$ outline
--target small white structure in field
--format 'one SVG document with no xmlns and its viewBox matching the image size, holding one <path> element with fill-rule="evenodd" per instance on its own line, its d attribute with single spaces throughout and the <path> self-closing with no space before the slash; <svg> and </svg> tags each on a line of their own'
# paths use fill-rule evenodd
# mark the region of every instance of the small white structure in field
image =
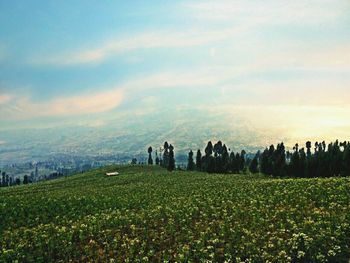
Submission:
<svg viewBox="0 0 350 263">
<path fill-rule="evenodd" d="M 107 171 L 106 175 L 109 176 L 116 176 L 120 174 L 117 172 L 110 172 L 108 173 Z"/>
</svg>

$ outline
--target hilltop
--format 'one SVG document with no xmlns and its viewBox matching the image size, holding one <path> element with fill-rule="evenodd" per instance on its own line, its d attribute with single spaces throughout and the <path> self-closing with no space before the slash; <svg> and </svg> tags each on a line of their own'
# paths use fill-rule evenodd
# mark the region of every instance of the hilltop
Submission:
<svg viewBox="0 0 350 263">
<path fill-rule="evenodd" d="M 205 260 L 213 261 L 256 262 L 346 262 L 350 257 L 350 178 L 308 179 L 274 179 L 259 175 L 235 175 L 211 174 L 181 171 L 169 172 L 159 167 L 149 166 L 109 166 L 104 168 L 65 178 L 29 185 L 0 189 L 0 261 L 40 262 L 97 261 L 104 262 L 114 258 L 116 262 L 126 261 L 137 262 L 173 261 L 182 262 Z M 121 176 L 108 177 L 103 174 L 116 170 Z"/>
</svg>

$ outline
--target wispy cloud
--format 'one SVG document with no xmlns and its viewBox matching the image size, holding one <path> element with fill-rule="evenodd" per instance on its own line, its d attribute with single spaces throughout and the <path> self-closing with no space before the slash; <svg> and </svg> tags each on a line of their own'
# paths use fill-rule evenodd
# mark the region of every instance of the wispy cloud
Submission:
<svg viewBox="0 0 350 263">
<path fill-rule="evenodd" d="M 119 89 L 112 89 L 112 90 L 86 95 L 56 98 L 52 100 L 41 102 L 36 102 L 27 97 L 18 96 L 11 99 L 11 105 L 4 105 L 2 110 L 1 119 L 27 119 L 41 117 L 70 116 L 99 113 L 105 112 L 115 108 L 121 104 L 123 97 L 123 92 Z"/>
<path fill-rule="evenodd" d="M 62 65 L 70 65 L 96 63 L 100 62 L 114 56 L 138 49 L 158 49 L 165 48 L 169 49 L 174 48 L 181 48 L 201 46 L 206 44 L 218 42 L 228 38 L 243 31 L 243 27 L 239 28 L 226 28 L 219 30 L 206 30 L 195 28 L 183 30 L 176 29 L 172 30 L 155 31 L 143 33 L 107 41 L 100 46 L 93 47 L 89 49 L 82 49 L 69 52 L 54 56 L 49 56 L 45 58 L 31 59 L 31 62 L 39 64 Z"/>
<path fill-rule="evenodd" d="M 182 5 L 192 11 L 193 16 L 198 19 L 202 20 L 230 21 L 255 23 L 261 25 L 266 23 L 269 24 L 282 24 L 286 23 L 291 24 L 307 24 L 322 23 L 337 19 L 338 18 L 345 13 L 344 7 L 350 7 L 348 1 L 344 0 L 336 1 L 337 4 L 330 0 L 293 1 L 281 0 L 254 1 L 236 0 L 226 0 L 210 1 L 206 0 L 204 1 L 186 2 Z"/>
</svg>

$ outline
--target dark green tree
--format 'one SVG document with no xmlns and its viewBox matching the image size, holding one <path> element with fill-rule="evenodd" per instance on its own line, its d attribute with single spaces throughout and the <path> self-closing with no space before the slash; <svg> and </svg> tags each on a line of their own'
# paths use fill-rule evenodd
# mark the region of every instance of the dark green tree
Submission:
<svg viewBox="0 0 350 263">
<path fill-rule="evenodd" d="M 235 173 L 235 154 L 232 150 L 229 156 L 229 163 L 228 168 L 229 172 Z"/>
<path fill-rule="evenodd" d="M 263 152 L 260 158 L 260 169 L 261 173 L 268 175 L 269 169 L 269 152 L 267 148 L 263 151 Z"/>
<path fill-rule="evenodd" d="M 213 146 L 211 141 L 209 141 L 205 149 L 205 155 L 203 159 L 202 157 L 202 162 L 204 170 L 209 173 L 211 173 L 215 172 L 215 160 L 213 156 L 212 157 L 213 151 Z"/>
<path fill-rule="evenodd" d="M 211 141 L 209 141 L 205 149 L 205 152 L 206 156 L 209 156 L 213 154 L 213 146 Z"/>
<path fill-rule="evenodd" d="M 229 172 L 229 164 L 230 160 L 228 150 L 225 144 L 224 143 L 222 150 L 222 154 L 221 159 L 223 160 L 221 160 L 223 167 L 222 166 L 222 171 L 225 173 Z"/>
<path fill-rule="evenodd" d="M 165 142 L 164 145 L 163 156 L 162 160 L 163 158 L 162 164 L 163 162 L 163 167 L 166 168 L 169 166 L 169 151 L 170 151 L 168 142 Z"/>
<path fill-rule="evenodd" d="M 346 141 L 343 145 L 344 149 L 343 154 L 343 166 L 342 164 L 343 170 L 342 175 L 346 176 L 350 176 L 350 142 L 346 143 Z"/>
<path fill-rule="evenodd" d="M 148 148 L 148 155 L 149 153 L 148 161 L 148 165 L 153 165 L 152 152 L 153 150 L 151 146 Z"/>
<path fill-rule="evenodd" d="M 312 143 L 309 141 L 307 141 L 306 144 L 306 153 L 305 170 L 305 177 L 309 178 L 312 177 L 312 168 L 313 164 L 312 163 L 312 155 L 311 151 Z"/>
<path fill-rule="evenodd" d="M 240 172 L 241 160 L 241 155 L 238 153 L 236 153 L 234 164 L 234 173 L 238 173 Z"/>
<path fill-rule="evenodd" d="M 29 182 L 29 180 L 28 175 L 25 175 L 23 179 L 23 184 L 28 184 Z"/>
<path fill-rule="evenodd" d="M 257 173 L 258 173 L 258 159 L 259 157 L 258 152 L 254 157 L 252 161 L 250 163 L 249 167 L 249 171 L 254 174 Z"/>
<path fill-rule="evenodd" d="M 188 156 L 188 160 L 187 169 L 189 171 L 193 171 L 195 167 L 195 164 L 193 158 L 193 152 L 191 149 Z"/>
<path fill-rule="evenodd" d="M 245 158 L 246 152 L 243 150 L 242 149 L 240 156 L 239 165 L 239 169 L 240 171 L 244 171 L 245 165 Z"/>
<path fill-rule="evenodd" d="M 167 166 L 168 171 L 173 171 L 175 168 L 175 161 L 174 148 L 171 144 L 169 147 L 169 153 L 168 168 Z"/>
<path fill-rule="evenodd" d="M 16 181 L 16 185 L 20 185 L 21 182 L 19 178 L 16 178 L 15 183 Z"/>
<path fill-rule="evenodd" d="M 196 169 L 197 171 L 201 171 L 202 167 L 202 155 L 200 150 L 198 148 L 196 158 Z"/>
<path fill-rule="evenodd" d="M 2 175 L 2 185 L 3 187 L 7 186 L 6 183 L 6 174 L 3 170 Z"/>
<path fill-rule="evenodd" d="M 276 150 L 274 151 L 272 163 L 274 166 L 272 170 L 273 170 L 273 175 L 279 177 L 286 176 L 286 158 L 285 147 L 283 143 L 283 142 L 280 144 L 278 144 Z"/>
<path fill-rule="evenodd" d="M 290 170 L 290 176 L 295 177 L 300 177 L 300 161 L 299 150 L 299 146 L 297 143 L 293 148 L 294 152 L 293 152 L 290 163 L 290 167 L 289 172 Z"/>
<path fill-rule="evenodd" d="M 303 148 L 299 150 L 299 161 L 298 176 L 303 178 L 304 177 L 305 177 L 306 166 L 307 160 L 307 156 L 305 152 L 304 148 Z"/>
</svg>

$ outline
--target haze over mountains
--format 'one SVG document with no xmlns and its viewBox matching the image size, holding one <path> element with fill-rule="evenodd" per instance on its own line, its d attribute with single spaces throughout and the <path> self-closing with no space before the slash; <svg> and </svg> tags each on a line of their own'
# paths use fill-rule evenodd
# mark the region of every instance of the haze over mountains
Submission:
<svg viewBox="0 0 350 263">
<path fill-rule="evenodd" d="M 63 154 L 83 156 L 110 155 L 117 155 L 121 157 L 130 157 L 141 154 L 146 158 L 146 149 L 151 144 L 156 150 L 163 142 L 167 140 L 174 144 L 177 154 L 187 154 L 189 149 L 204 148 L 207 140 L 223 140 L 232 149 L 239 151 L 243 148 L 254 151 L 274 141 L 275 137 L 254 127 L 249 123 L 236 118 L 229 118 L 221 114 L 205 114 L 201 111 L 187 110 L 183 109 L 176 112 L 166 111 L 157 112 L 150 115 L 141 115 L 132 117 L 126 116 L 111 120 L 97 127 L 79 126 L 33 129 L 13 130 L 1 132 L 1 139 L 4 143 L 0 146 L 0 159 L 2 164 L 35 160 L 42 160 L 53 154 Z"/>
<path fill-rule="evenodd" d="M 173 1 L 156 0 L 149 2 L 135 0 L 132 4 L 115 1 L 102 4 L 98 1 L 84 2 L 67 2 L 15 1 L 0 3 L 0 163 L 30 160 L 58 153 L 85 155 L 116 154 L 130 157 L 141 153 L 150 145 L 156 147 L 167 140 L 174 144 L 179 155 L 191 149 L 202 148 L 208 140 L 222 140 L 231 148 L 238 150 L 242 148 L 256 150 L 283 141 L 290 147 L 297 142 L 321 140 L 348 140 L 350 133 L 350 106 L 348 101 L 350 81 L 350 50 L 349 17 L 350 4 L 348 0 L 276 1 L 217 0 Z"/>
</svg>

